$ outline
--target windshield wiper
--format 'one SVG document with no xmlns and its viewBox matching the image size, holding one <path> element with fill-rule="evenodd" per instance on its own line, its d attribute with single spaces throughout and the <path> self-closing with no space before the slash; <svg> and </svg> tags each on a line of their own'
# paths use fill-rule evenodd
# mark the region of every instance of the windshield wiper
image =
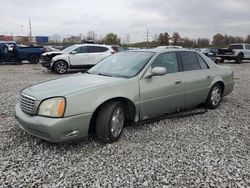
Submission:
<svg viewBox="0 0 250 188">
<path fill-rule="evenodd" d="M 112 75 L 101 73 L 96 74 L 99 75 L 104 76 L 113 77 Z"/>
</svg>

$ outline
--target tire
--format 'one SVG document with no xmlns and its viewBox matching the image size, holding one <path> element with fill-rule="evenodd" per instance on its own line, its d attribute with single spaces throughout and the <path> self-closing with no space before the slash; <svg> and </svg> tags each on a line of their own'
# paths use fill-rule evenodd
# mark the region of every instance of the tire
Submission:
<svg viewBox="0 0 250 188">
<path fill-rule="evenodd" d="M 244 58 L 244 56 L 241 52 L 236 58 L 236 63 L 241 64 Z"/>
<path fill-rule="evenodd" d="M 220 63 L 223 63 L 224 62 L 224 58 L 221 58 L 220 61 Z"/>
<path fill-rule="evenodd" d="M 39 63 L 40 59 L 41 58 L 37 55 L 33 54 L 34 55 L 30 55 L 29 60 L 29 61 L 31 64 L 35 64 Z"/>
<path fill-rule="evenodd" d="M 98 114 L 96 120 L 96 132 L 98 139 L 105 143 L 111 143 L 117 141 L 120 137 L 122 133 L 125 122 L 125 114 L 124 107 L 122 103 L 123 102 L 116 101 L 112 101 L 103 105 Z"/>
<path fill-rule="evenodd" d="M 58 74 L 65 74 L 68 70 L 68 64 L 64 61 L 57 61 L 53 67 L 54 72 L 56 72 Z"/>
<path fill-rule="evenodd" d="M 214 109 L 218 107 L 221 101 L 222 97 L 222 90 L 221 86 L 217 83 L 215 84 L 214 84 L 210 90 L 210 91 L 205 103 L 205 107 L 209 108 L 210 109 Z"/>
</svg>

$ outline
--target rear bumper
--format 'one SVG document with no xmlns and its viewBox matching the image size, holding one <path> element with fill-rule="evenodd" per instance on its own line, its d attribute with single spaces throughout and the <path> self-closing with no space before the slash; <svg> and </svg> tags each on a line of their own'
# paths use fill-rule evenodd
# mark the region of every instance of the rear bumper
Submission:
<svg viewBox="0 0 250 188">
<path fill-rule="evenodd" d="M 21 110 L 19 103 L 15 106 L 15 116 L 19 123 L 22 129 L 30 134 L 50 142 L 60 142 L 71 141 L 83 138 L 87 138 L 88 136 L 89 126 L 92 115 L 92 113 L 85 114 L 62 118 L 52 118 L 37 116 L 32 116 L 25 113 Z"/>
</svg>

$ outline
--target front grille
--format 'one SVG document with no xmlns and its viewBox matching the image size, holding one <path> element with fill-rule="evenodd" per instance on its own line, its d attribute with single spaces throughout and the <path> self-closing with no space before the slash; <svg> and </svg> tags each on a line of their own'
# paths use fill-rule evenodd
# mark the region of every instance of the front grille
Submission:
<svg viewBox="0 0 250 188">
<path fill-rule="evenodd" d="M 42 58 L 41 59 L 44 61 L 50 61 L 50 60 L 49 56 L 45 55 L 44 55 L 40 57 Z"/>
<path fill-rule="evenodd" d="M 23 94 L 21 94 L 20 105 L 23 112 L 25 112 L 29 114 L 34 114 L 34 110 L 35 104 L 36 99 L 30 96 Z"/>
</svg>

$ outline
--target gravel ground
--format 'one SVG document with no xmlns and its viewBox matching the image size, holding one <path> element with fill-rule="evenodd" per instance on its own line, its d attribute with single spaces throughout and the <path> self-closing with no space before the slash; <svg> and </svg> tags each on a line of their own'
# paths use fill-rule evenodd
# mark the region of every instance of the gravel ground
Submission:
<svg viewBox="0 0 250 188">
<path fill-rule="evenodd" d="M 217 110 L 209 110 L 205 113 L 193 116 L 169 118 L 141 125 L 126 127 L 120 140 L 112 144 L 102 144 L 92 137 L 89 141 L 67 144 L 51 144 L 29 135 L 20 129 L 14 117 L 14 106 L 17 102 L 19 90 L 32 84 L 62 76 L 56 75 L 46 71 L 39 65 L 0 65 L 0 183 L 0 187 L 174 187 L 250 187 L 250 84 L 250 63 L 238 64 L 226 64 L 235 70 L 236 83 L 234 92 L 225 98 Z"/>
</svg>

